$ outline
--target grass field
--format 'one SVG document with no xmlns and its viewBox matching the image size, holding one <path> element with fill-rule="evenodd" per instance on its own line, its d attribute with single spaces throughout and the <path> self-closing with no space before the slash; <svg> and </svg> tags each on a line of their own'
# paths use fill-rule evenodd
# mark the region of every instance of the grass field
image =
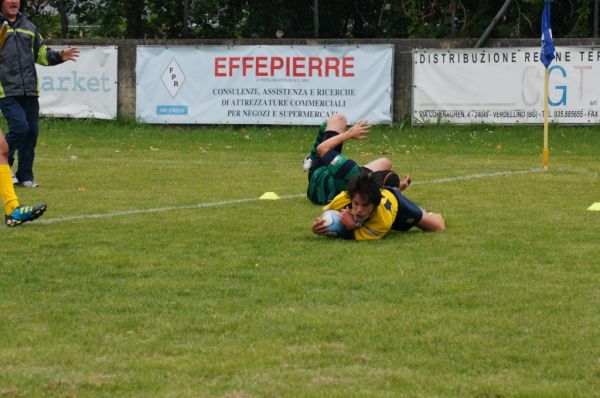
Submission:
<svg viewBox="0 0 600 398">
<path fill-rule="evenodd" d="M 542 127 L 452 126 L 376 127 L 367 141 L 348 142 L 344 152 L 363 162 L 382 155 L 392 158 L 399 172 L 410 173 L 414 184 L 404 193 L 421 206 L 444 213 L 449 230 L 438 234 L 418 232 L 392 233 L 381 241 L 356 243 L 318 237 L 311 233 L 310 224 L 321 211 L 304 197 L 306 177 L 300 164 L 314 137 L 316 128 L 156 127 L 119 122 L 44 120 L 37 152 L 36 168 L 39 190 L 17 190 L 23 203 L 47 201 L 50 209 L 42 219 L 15 229 L 1 228 L 0 289 L 0 397 L 457 397 L 600 397 L 600 213 L 586 210 L 600 199 L 600 129 L 551 126 L 549 171 L 541 171 Z M 257 200 L 267 190 L 283 196 L 279 201 Z"/>
</svg>

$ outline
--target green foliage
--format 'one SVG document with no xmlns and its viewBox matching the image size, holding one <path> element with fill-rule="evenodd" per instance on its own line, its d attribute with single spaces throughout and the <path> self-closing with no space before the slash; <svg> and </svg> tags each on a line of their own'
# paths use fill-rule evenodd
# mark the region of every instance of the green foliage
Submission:
<svg viewBox="0 0 600 398">
<path fill-rule="evenodd" d="M 42 120 L 35 174 L 42 188 L 17 191 L 23 203 L 48 201 L 49 209 L 42 219 L 15 229 L 1 228 L 3 253 L 0 263 L 0 396 L 337 397 L 589 397 L 600 391 L 600 316 L 596 308 L 600 289 L 597 242 L 600 214 L 585 209 L 600 198 L 599 134 L 596 127 L 550 127 L 550 171 L 540 173 L 542 140 L 541 127 L 462 126 L 376 127 L 367 140 L 348 142 L 344 152 L 362 162 L 386 153 L 400 172 L 410 172 L 414 184 L 404 193 L 421 206 L 443 212 L 449 227 L 445 233 L 392 233 L 381 241 L 357 243 L 317 237 L 310 232 L 310 223 L 321 211 L 305 199 L 306 178 L 300 162 L 314 139 L 315 128 L 221 126 L 189 127 L 139 125 L 133 122 Z M 289 196 L 277 201 L 256 200 L 266 190 Z"/>
<path fill-rule="evenodd" d="M 85 31 L 83 35 L 93 37 L 120 38 L 125 37 L 127 24 L 125 11 L 127 10 L 122 6 L 123 2 L 116 0 L 81 0 L 76 6 L 75 11 L 78 21 L 82 24 L 89 26 L 89 30 Z"/>
<path fill-rule="evenodd" d="M 65 9 L 81 29 L 71 28 L 70 36 L 129 38 L 149 38 L 174 39 L 184 37 L 184 2 L 188 3 L 187 37 L 194 38 L 309 38 L 314 36 L 314 1 L 294 0 L 159 0 L 135 0 L 124 2 L 120 0 L 41 0 L 28 5 L 27 11 L 31 13 L 49 37 L 60 37 L 60 22 L 55 11 Z M 449 38 L 453 35 L 462 38 L 479 38 L 506 1 L 449 0 L 437 1 L 411 0 L 318 0 L 319 38 Z M 493 31 L 491 37 L 538 37 L 540 33 L 540 18 L 545 0 L 514 0 Z M 554 37 L 590 37 L 593 23 L 593 0 L 575 0 L 567 2 L 554 1 L 551 5 Z"/>
<path fill-rule="evenodd" d="M 40 32 L 43 32 L 41 36 L 45 39 L 54 39 L 60 37 L 60 19 L 58 15 L 46 13 L 36 15 L 35 22 Z"/>
<path fill-rule="evenodd" d="M 571 37 L 586 37 L 591 35 L 592 19 L 592 9 L 593 5 L 591 0 L 579 0 L 579 6 L 576 14 L 577 16 L 574 24 L 572 29 L 567 36 Z"/>
</svg>

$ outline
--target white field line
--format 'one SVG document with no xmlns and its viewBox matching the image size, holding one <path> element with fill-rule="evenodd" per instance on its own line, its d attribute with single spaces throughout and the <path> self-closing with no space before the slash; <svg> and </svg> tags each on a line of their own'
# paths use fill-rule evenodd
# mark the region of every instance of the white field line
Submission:
<svg viewBox="0 0 600 398">
<path fill-rule="evenodd" d="M 44 158 L 38 159 L 42 162 L 46 161 L 77 164 L 96 163 L 112 163 L 135 164 L 146 163 L 160 165 L 178 165 L 182 164 L 199 165 L 213 165 L 215 161 L 207 160 L 170 159 L 151 159 L 119 158 L 82 158 L 76 157 L 75 159 L 65 158 L 49 159 L 51 158 Z M 251 159 L 249 160 L 228 160 L 228 163 L 243 164 L 272 164 L 273 160 L 261 160 Z M 297 160 L 281 160 L 276 163 L 294 163 L 299 165 L 302 163 Z"/>
<path fill-rule="evenodd" d="M 480 173 L 462 176 L 450 177 L 421 181 L 417 181 L 410 185 L 433 184 L 451 182 L 462 181 L 467 180 L 501 176 L 526 174 L 544 172 L 544 168 L 534 168 L 532 169 L 523 170 L 515 171 L 510 171 L 487 173 Z"/>
<path fill-rule="evenodd" d="M 135 209 L 109 212 L 105 213 L 88 214 L 53 218 L 36 221 L 36 224 L 52 224 L 60 222 L 88 219 L 94 219 L 141 214 L 155 213 L 191 209 L 198 209 L 210 207 L 215 207 L 255 202 L 259 200 L 258 198 L 248 198 L 244 199 L 228 200 L 223 201 L 202 203 L 191 205 L 174 206 L 157 208 L 139 209 Z M 293 195 L 285 195 L 279 197 L 282 199 L 291 199 L 303 197 L 306 194 L 295 194 Z"/>
<path fill-rule="evenodd" d="M 121 216 L 156 213 L 171 211 L 206 208 L 247 203 L 259 201 L 259 198 L 250 198 L 201 203 L 190 205 L 174 206 L 155 208 L 126 210 L 92 214 L 75 215 L 38 220 L 35 224 L 52 224 L 69 221 L 89 219 L 97 219 Z M 533 169 L 487 173 L 480 173 L 468 175 L 451 177 L 420 181 L 413 182 L 414 185 L 421 185 L 454 182 L 468 180 L 503 176 L 535 173 L 544 172 L 544 168 L 533 168 Z M 280 196 L 282 200 L 293 199 L 305 197 L 305 193 Z"/>
</svg>

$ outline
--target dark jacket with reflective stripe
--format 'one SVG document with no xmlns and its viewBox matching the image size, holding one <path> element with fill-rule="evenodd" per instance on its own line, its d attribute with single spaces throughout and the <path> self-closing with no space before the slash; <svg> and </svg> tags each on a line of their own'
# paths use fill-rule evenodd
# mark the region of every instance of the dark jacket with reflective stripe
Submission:
<svg viewBox="0 0 600 398">
<path fill-rule="evenodd" d="M 63 62 L 58 51 L 52 50 L 44 44 L 41 36 L 38 32 L 37 27 L 28 19 L 26 14 L 20 13 L 14 23 L 10 24 L 4 45 L 0 52 L 0 98 L 11 96 L 39 96 L 39 88 L 35 63 L 47 66 L 59 64 Z M 0 25 L 8 19 L 0 13 Z"/>
</svg>

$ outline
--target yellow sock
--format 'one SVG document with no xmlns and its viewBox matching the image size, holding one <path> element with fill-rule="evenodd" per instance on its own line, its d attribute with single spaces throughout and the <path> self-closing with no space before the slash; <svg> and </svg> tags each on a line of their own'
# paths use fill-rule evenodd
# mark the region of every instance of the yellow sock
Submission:
<svg viewBox="0 0 600 398">
<path fill-rule="evenodd" d="M 5 212 L 7 215 L 13 212 L 19 205 L 18 199 L 14 190 L 12 179 L 12 175 L 10 167 L 7 165 L 0 165 L 0 195 L 4 204 Z"/>
</svg>

